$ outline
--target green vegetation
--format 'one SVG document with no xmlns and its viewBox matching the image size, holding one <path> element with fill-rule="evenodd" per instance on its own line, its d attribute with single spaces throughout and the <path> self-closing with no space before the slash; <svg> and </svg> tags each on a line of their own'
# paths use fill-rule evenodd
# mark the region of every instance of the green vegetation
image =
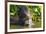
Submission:
<svg viewBox="0 0 46 34">
<path fill-rule="evenodd" d="M 35 25 L 31 26 L 34 28 L 38 28 L 41 27 L 41 6 L 25 6 L 29 8 L 27 9 L 30 9 L 30 13 L 31 12 L 33 16 L 32 15 L 32 20 Z M 10 5 L 10 16 L 13 17 L 19 17 L 19 13 L 21 7 L 22 9 L 22 5 Z M 14 27 L 14 30 L 17 26 L 18 29 L 18 25 L 12 25 L 11 23 L 10 28 L 13 29 Z"/>
<path fill-rule="evenodd" d="M 41 27 L 41 10 L 40 6 L 32 6 L 32 8 L 30 8 L 34 11 L 33 12 L 32 20 L 35 25 L 31 27 L 37 28 Z"/>
</svg>

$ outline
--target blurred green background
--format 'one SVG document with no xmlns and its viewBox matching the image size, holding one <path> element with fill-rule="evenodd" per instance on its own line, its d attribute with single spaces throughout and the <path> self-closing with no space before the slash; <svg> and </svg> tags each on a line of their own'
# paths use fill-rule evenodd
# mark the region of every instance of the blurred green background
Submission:
<svg viewBox="0 0 46 34">
<path fill-rule="evenodd" d="M 28 6 L 25 5 L 28 9 L 30 9 L 30 11 L 32 13 L 33 16 L 32 16 L 32 20 L 35 25 L 32 25 L 32 28 L 40 28 L 41 27 L 41 6 L 30 6 L 29 4 Z M 12 4 L 10 5 L 10 17 L 16 17 L 16 18 L 20 16 L 18 14 L 19 14 L 20 7 L 23 8 L 21 7 L 22 5 L 12 5 Z M 19 25 L 15 25 L 15 24 L 10 24 L 10 29 L 16 29 L 16 28 L 20 28 L 20 26 Z M 24 28 L 28 28 L 28 25 L 25 25 Z M 22 26 L 21 26 L 22 27 Z"/>
</svg>

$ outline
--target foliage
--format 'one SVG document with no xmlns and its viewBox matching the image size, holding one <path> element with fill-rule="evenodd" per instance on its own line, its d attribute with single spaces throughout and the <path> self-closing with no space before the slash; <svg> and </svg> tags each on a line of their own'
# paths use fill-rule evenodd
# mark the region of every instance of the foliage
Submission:
<svg viewBox="0 0 46 34">
<path fill-rule="evenodd" d="M 40 22 L 41 20 L 41 10 L 40 6 L 29 6 L 30 9 L 32 9 L 32 13 L 33 17 L 32 15 L 32 20 L 36 22 Z"/>
<path fill-rule="evenodd" d="M 33 16 L 32 17 L 32 21 L 35 23 L 39 23 L 37 22 L 41 23 L 41 10 L 40 6 L 25 6 L 29 8 L 26 9 L 30 9 L 30 13 L 31 12 Z M 20 14 L 19 14 L 22 7 L 22 5 L 10 5 L 10 16 L 14 17 L 15 15 L 15 17 L 18 16 L 18 18 Z"/>
</svg>

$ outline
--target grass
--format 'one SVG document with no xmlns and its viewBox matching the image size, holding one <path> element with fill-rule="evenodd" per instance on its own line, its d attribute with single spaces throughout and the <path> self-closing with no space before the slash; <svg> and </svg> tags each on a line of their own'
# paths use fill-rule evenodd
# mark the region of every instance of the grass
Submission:
<svg viewBox="0 0 46 34">
<path fill-rule="evenodd" d="M 36 24 L 31 27 L 33 28 L 40 28 L 41 26 L 41 22 L 37 22 L 33 23 Z"/>
<path fill-rule="evenodd" d="M 12 24 L 10 25 L 10 29 L 21 29 L 28 28 L 28 25 L 23 26 Z M 35 22 L 34 24 L 36 25 L 32 25 L 32 28 L 40 28 L 41 26 L 41 22 Z"/>
<path fill-rule="evenodd" d="M 21 29 L 28 28 L 28 25 L 23 26 L 12 24 L 10 24 L 10 29 Z"/>
</svg>

